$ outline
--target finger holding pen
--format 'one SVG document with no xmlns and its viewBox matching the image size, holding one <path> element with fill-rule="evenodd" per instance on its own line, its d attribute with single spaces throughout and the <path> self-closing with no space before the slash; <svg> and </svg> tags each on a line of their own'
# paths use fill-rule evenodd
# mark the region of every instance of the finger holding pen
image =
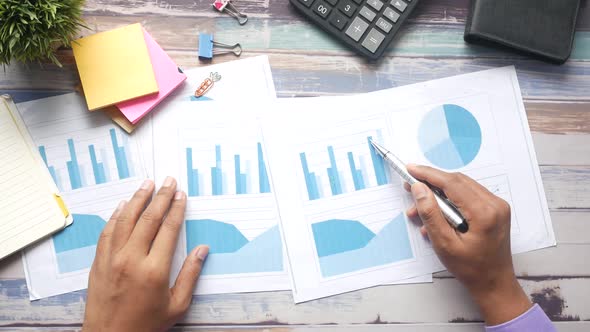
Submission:
<svg viewBox="0 0 590 332">
<path fill-rule="evenodd" d="M 419 217 L 437 255 L 445 266 L 468 290 L 479 307 L 488 325 L 494 325 L 511 320 L 530 309 L 532 304 L 518 283 L 513 266 L 510 243 L 510 207 L 506 202 L 494 195 L 475 181 L 464 175 L 448 173 L 425 166 L 407 165 L 408 172 L 421 181 L 426 181 L 442 190 L 457 206 L 470 224 L 470 232 L 460 233 L 447 224 L 437 204 L 431 189 L 423 183 L 416 183 L 410 187 L 416 206 L 409 209 L 408 215 Z"/>
</svg>

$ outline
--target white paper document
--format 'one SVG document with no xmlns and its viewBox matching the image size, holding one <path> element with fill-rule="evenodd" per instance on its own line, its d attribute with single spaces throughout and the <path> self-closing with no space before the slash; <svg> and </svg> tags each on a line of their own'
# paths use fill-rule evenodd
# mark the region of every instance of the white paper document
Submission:
<svg viewBox="0 0 590 332">
<path fill-rule="evenodd" d="M 24 251 L 23 260 L 29 294 L 32 300 L 87 288 L 88 273 L 93 261 L 98 238 L 110 216 L 121 200 L 128 200 L 137 189 L 145 178 L 145 171 L 137 143 L 110 121 L 106 115 L 100 112 L 92 113 L 88 112 L 83 97 L 73 93 L 19 104 L 18 108 L 55 182 L 62 193 L 65 202 L 74 218 L 74 223 L 51 237 Z"/>
<path fill-rule="evenodd" d="M 168 176 L 175 176 L 179 181 L 179 187 L 189 195 L 184 226 L 181 232 L 175 257 L 172 278 L 174 279 L 188 253 L 199 244 L 209 244 L 210 251 L 195 293 L 204 294 L 281 290 L 291 289 L 286 258 L 283 253 L 279 214 L 276 203 L 263 134 L 260 127 L 259 114 L 252 112 L 227 112 L 236 104 L 210 103 L 196 111 L 192 107 L 191 102 L 177 102 L 172 110 L 154 117 L 154 155 L 158 156 L 155 161 L 155 179 L 158 184 Z M 396 283 L 432 282 L 432 275 L 426 275 Z M 384 283 L 390 283 L 399 279 L 387 278 Z"/>
<path fill-rule="evenodd" d="M 290 289 L 290 282 L 286 273 L 287 265 L 283 254 L 278 212 L 272 187 L 263 139 L 256 116 L 220 116 L 224 108 L 223 104 L 213 103 L 198 110 L 194 109 L 190 101 L 174 103 L 174 108 L 154 117 L 155 181 L 160 184 L 168 175 L 178 178 L 179 186 L 189 195 L 184 225 L 180 237 L 173 269 L 175 277 L 188 253 L 199 244 L 209 244 L 210 252 L 205 264 L 196 290 L 196 294 L 265 291 Z"/>
<path fill-rule="evenodd" d="M 262 126 L 267 145 L 268 157 L 279 209 L 296 303 L 384 283 L 387 278 L 410 277 L 421 273 L 438 271 L 443 268 L 428 243 L 419 233 L 419 226 L 405 218 L 404 212 L 412 203 L 402 188 L 399 176 L 392 174 L 370 145 L 369 140 L 376 139 L 406 162 L 430 165 L 448 171 L 465 173 L 480 182 L 492 192 L 508 201 L 512 208 L 512 251 L 518 253 L 555 245 L 555 239 L 528 124 L 514 67 L 507 67 L 387 90 L 361 96 L 283 100 L 271 106 L 281 113 L 266 114 Z"/>
<path fill-rule="evenodd" d="M 276 93 L 268 56 L 257 56 L 249 58 L 211 65 L 198 67 L 185 70 L 184 74 L 188 77 L 185 82 L 158 106 L 158 111 L 151 114 L 165 113 L 175 108 L 176 103 L 190 101 L 194 110 L 198 110 L 214 102 L 223 102 L 240 101 L 240 104 L 233 104 L 241 110 L 244 104 L 262 102 L 276 99 Z M 147 166 L 148 176 L 153 179 L 153 169 L 154 159 L 153 155 L 152 130 L 154 125 L 151 115 L 150 120 L 137 129 L 135 137 L 141 140 L 142 154 Z M 197 99 L 195 92 L 207 78 L 211 77 L 211 73 L 218 73 L 217 79 L 205 95 Z"/>
<path fill-rule="evenodd" d="M 179 101 L 203 102 L 208 101 L 223 101 L 227 102 L 232 100 L 251 101 L 255 101 L 273 99 L 277 98 L 268 57 L 264 55 L 212 65 L 192 68 L 184 71 L 187 79 L 166 101 L 166 103 L 173 103 Z M 195 92 L 207 78 L 211 78 L 211 73 L 216 73 L 213 84 L 206 94 L 201 97 L 195 97 Z"/>
</svg>

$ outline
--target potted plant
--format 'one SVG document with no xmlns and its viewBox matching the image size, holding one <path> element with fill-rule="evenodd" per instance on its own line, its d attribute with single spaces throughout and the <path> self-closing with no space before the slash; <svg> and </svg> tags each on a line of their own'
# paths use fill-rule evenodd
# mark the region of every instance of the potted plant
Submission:
<svg viewBox="0 0 590 332">
<path fill-rule="evenodd" d="M 77 31 L 80 27 L 84 27 L 81 16 L 84 0 L 0 0 L 0 64 L 8 64 L 13 60 L 24 63 L 28 62 L 49 60 L 61 67 L 60 63 L 55 55 L 55 50 L 61 46 L 69 46 Z"/>
</svg>

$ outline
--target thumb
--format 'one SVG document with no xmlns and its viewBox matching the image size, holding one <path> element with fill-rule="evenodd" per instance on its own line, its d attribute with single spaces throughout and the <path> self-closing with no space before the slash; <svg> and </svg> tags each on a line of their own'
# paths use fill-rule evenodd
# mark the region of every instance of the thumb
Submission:
<svg viewBox="0 0 590 332">
<path fill-rule="evenodd" d="M 455 232 L 447 222 L 440 209 L 433 193 L 425 184 L 419 182 L 412 185 L 411 191 L 415 201 L 417 211 L 424 225 L 430 239 L 435 246 L 452 240 L 454 236 L 456 236 Z"/>
<path fill-rule="evenodd" d="M 209 247 L 205 245 L 200 245 L 194 249 L 186 258 L 172 289 L 172 312 L 178 315 L 184 314 L 188 309 L 191 303 L 193 291 L 201 272 L 205 260 L 209 252 Z"/>
</svg>

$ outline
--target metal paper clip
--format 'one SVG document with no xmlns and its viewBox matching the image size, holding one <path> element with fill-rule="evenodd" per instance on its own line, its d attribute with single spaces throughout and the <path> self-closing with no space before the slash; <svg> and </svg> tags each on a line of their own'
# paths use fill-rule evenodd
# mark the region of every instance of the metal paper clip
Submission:
<svg viewBox="0 0 590 332">
<path fill-rule="evenodd" d="M 215 82 L 217 82 L 221 79 L 221 75 L 216 72 L 211 72 L 209 77 L 204 80 L 197 89 L 194 94 L 195 98 L 199 98 L 206 94 L 213 87 Z"/>
<path fill-rule="evenodd" d="M 220 12 L 227 12 L 227 14 L 237 19 L 240 25 L 244 25 L 248 20 L 248 16 L 242 13 L 238 10 L 233 5 L 230 0 L 215 0 L 214 4 L 213 2 L 213 7 Z"/>
<path fill-rule="evenodd" d="M 211 60 L 214 55 L 232 53 L 237 56 L 240 56 L 242 52 L 242 46 L 238 43 L 233 45 L 229 45 L 213 41 L 213 34 L 201 33 L 199 35 L 199 48 L 198 52 L 200 60 Z M 226 50 L 214 50 L 213 47 L 215 46 Z"/>
</svg>

